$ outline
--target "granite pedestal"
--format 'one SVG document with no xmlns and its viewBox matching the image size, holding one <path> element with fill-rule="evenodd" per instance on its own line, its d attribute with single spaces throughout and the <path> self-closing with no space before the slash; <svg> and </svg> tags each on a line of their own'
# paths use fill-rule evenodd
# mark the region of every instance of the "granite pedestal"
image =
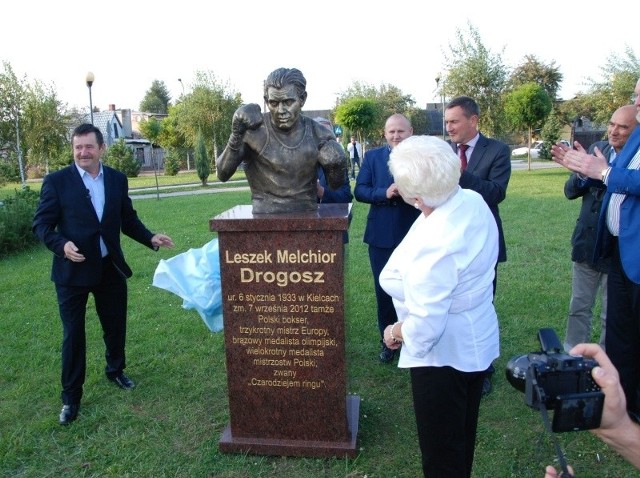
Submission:
<svg viewBox="0 0 640 478">
<path fill-rule="evenodd" d="M 211 231 L 218 231 L 222 284 L 224 327 L 230 421 L 219 442 L 221 452 L 318 457 L 356 457 L 360 397 L 346 393 L 345 329 L 344 316 L 344 256 L 343 233 L 348 227 L 349 204 L 321 204 L 315 212 L 253 215 L 251 206 L 237 206 L 210 220 Z"/>
</svg>

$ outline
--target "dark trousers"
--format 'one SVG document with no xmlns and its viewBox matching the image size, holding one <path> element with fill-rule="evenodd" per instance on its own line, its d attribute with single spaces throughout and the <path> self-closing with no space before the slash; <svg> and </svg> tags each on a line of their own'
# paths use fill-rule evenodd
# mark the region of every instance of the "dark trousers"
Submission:
<svg viewBox="0 0 640 478">
<path fill-rule="evenodd" d="M 419 441 L 422 457 L 422 470 L 425 478 L 466 478 L 471 477 L 484 372 L 462 372 L 450 367 L 418 367 L 410 369 L 413 399 Z"/>
<path fill-rule="evenodd" d="M 636 414 L 640 414 L 640 393 L 638 389 L 640 382 L 640 285 L 631 281 L 624 272 L 621 262 L 618 244 L 615 240 L 612 252 L 612 260 L 608 276 L 607 289 L 608 298 L 607 303 L 607 314 L 605 346 L 607 353 L 618 370 L 622 387 L 625 393 L 628 410 Z"/>
<path fill-rule="evenodd" d="M 392 299 L 381 287 L 379 281 L 379 277 L 380 273 L 386 264 L 394 249 L 390 248 L 382 248 L 370 246 L 368 250 L 372 272 L 373 273 L 375 290 L 377 304 L 378 326 L 381 338 L 382 340 L 384 331 L 387 326 L 397 322 L 397 316 Z"/>
<path fill-rule="evenodd" d="M 354 180 L 356 176 L 355 168 L 356 164 L 358 167 L 358 173 L 360 170 L 360 159 L 358 158 L 351 158 L 351 175 Z"/>
<path fill-rule="evenodd" d="M 56 284 L 56 289 L 63 328 L 62 353 L 62 369 L 61 378 L 62 390 L 61 397 L 64 404 L 80 403 L 86 372 L 86 338 L 85 327 L 86 307 L 89 294 L 93 294 L 97 313 L 103 330 L 103 338 L 106 348 L 106 366 L 105 371 L 108 377 L 117 376 L 125 367 L 125 353 L 127 288 L 125 279 L 118 273 L 110 260 L 106 258 L 103 262 L 103 271 L 101 282 L 97 285 L 89 287 L 68 286 Z"/>
</svg>

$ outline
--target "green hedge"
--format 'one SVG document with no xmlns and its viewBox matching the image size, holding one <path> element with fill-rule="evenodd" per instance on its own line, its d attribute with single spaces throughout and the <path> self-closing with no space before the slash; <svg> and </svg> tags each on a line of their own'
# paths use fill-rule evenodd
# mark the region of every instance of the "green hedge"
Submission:
<svg viewBox="0 0 640 478">
<path fill-rule="evenodd" d="M 15 190 L 15 195 L 0 201 L 0 258 L 5 256 L 13 252 L 25 249 L 37 241 L 31 230 L 34 214 L 36 210 L 39 198 L 39 194 L 28 187 L 22 190 Z"/>
</svg>

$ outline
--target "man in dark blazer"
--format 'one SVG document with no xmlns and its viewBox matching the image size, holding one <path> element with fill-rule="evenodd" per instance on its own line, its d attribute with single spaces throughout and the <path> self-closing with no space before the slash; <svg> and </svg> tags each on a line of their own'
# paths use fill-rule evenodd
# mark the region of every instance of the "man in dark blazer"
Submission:
<svg viewBox="0 0 640 478">
<path fill-rule="evenodd" d="M 356 200 L 370 204 L 364 236 L 364 242 L 368 244 L 369 257 L 373 276 L 377 303 L 378 325 L 381 341 L 380 362 L 391 363 L 396 353 L 384 344 L 384 331 L 387 326 L 397 322 L 397 316 L 391 297 L 380 287 L 379 276 L 396 246 L 400 243 L 413 223 L 420 213 L 420 211 L 405 203 L 400 196 L 388 167 L 389 156 L 392 148 L 413 134 L 410 121 L 402 114 L 394 114 L 388 118 L 385 124 L 385 138 L 388 144 L 365 152 L 364 159 L 357 177 L 354 193 Z"/>
<path fill-rule="evenodd" d="M 572 291 L 563 349 L 568 352 L 577 344 L 591 342 L 593 309 L 599 290 L 602 298 L 600 345 L 605 348 L 607 293 L 607 273 L 609 268 L 610 258 L 594 258 L 596 235 L 602 201 L 607 187 L 601 182 L 587 185 L 585 180 L 576 173 L 572 173 L 565 183 L 564 190 L 565 196 L 570 200 L 582 198 L 580 212 L 571 238 L 572 248 Z M 636 117 L 636 108 L 632 105 L 626 105 L 617 109 L 610 118 L 607 130 L 607 141 L 599 141 L 589 147 L 588 154 L 594 154 L 597 147 L 611 164 L 626 142 L 637 125 Z"/>
<path fill-rule="evenodd" d="M 329 187 L 323 168 L 318 165 L 317 172 L 318 176 L 317 183 L 317 199 L 318 203 L 352 203 L 353 199 L 347 170 L 345 173 L 345 183 L 340 188 L 333 190 Z M 349 242 L 348 229 L 343 234 L 343 243 L 346 244 Z M 352 216 L 351 210 L 349 211 L 348 218 L 349 225 L 351 224 Z"/>
<path fill-rule="evenodd" d="M 54 253 L 51 277 L 55 284 L 60 314 L 63 327 L 61 384 L 63 408 L 59 417 L 59 423 L 65 426 L 77 418 L 86 372 L 86 348 L 85 325 L 86 306 L 89 294 L 93 294 L 106 348 L 106 377 L 123 389 L 130 390 L 136 385 L 124 374 L 127 300 L 126 279 L 133 275 L 124 258 L 120 243 L 120 231 L 148 248 L 173 247 L 173 242 L 169 236 L 151 233 L 139 219 L 128 195 L 128 182 L 124 174 L 102 164 L 100 159 L 106 148 L 100 130 L 91 124 L 82 124 L 73 131 L 72 138 L 74 164 L 44 177 L 38 208 L 33 221 L 33 232 Z"/>
<path fill-rule="evenodd" d="M 553 145 L 552 150 L 553 159 L 570 170 L 588 178 L 587 183 L 602 181 L 607 188 L 603 201 L 599 220 L 594 257 L 611 257 L 607 288 L 608 297 L 606 335 L 606 350 L 614 366 L 618 369 L 628 411 L 635 419 L 640 421 L 640 127 L 636 127 L 611 166 L 600 151 L 596 150 L 594 155 L 590 155 L 583 149 L 572 150 L 563 145 Z M 640 79 L 635 88 L 636 119 L 640 119 Z"/>
<path fill-rule="evenodd" d="M 450 101 L 445 109 L 445 120 L 447 133 L 450 137 L 452 148 L 461 159 L 462 169 L 459 185 L 463 188 L 474 190 L 481 195 L 489 207 L 496 221 L 499 234 L 499 244 L 498 263 L 507 261 L 506 246 L 498 205 L 504 200 L 511 173 L 511 153 L 508 145 L 497 140 L 485 137 L 478 131 L 478 122 L 480 114 L 479 106 L 475 100 L 466 96 L 459 96 Z M 495 369 L 491 366 L 488 370 L 483 386 L 483 395 L 490 393 L 492 388 L 490 379 Z M 497 282 L 497 265 L 496 263 L 493 285 L 493 292 L 495 297 Z"/>
</svg>

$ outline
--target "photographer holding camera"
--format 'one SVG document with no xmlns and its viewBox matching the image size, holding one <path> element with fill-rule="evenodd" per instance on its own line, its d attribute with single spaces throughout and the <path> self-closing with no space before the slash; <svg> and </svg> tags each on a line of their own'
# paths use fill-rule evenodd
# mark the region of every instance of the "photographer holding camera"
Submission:
<svg viewBox="0 0 640 478">
<path fill-rule="evenodd" d="M 640 468 L 640 425 L 632 421 L 627 411 L 625 395 L 621 386 L 618 372 L 603 349 L 598 344 L 579 344 L 571 349 L 570 354 L 576 356 L 582 356 L 594 359 L 598 362 L 599 366 L 594 367 L 592 371 L 592 377 L 601 389 L 605 396 L 604 405 L 600 427 L 590 431 L 611 447 L 636 468 Z M 559 478 L 563 475 L 557 472 L 552 466 L 547 466 L 544 478 Z"/>
</svg>

